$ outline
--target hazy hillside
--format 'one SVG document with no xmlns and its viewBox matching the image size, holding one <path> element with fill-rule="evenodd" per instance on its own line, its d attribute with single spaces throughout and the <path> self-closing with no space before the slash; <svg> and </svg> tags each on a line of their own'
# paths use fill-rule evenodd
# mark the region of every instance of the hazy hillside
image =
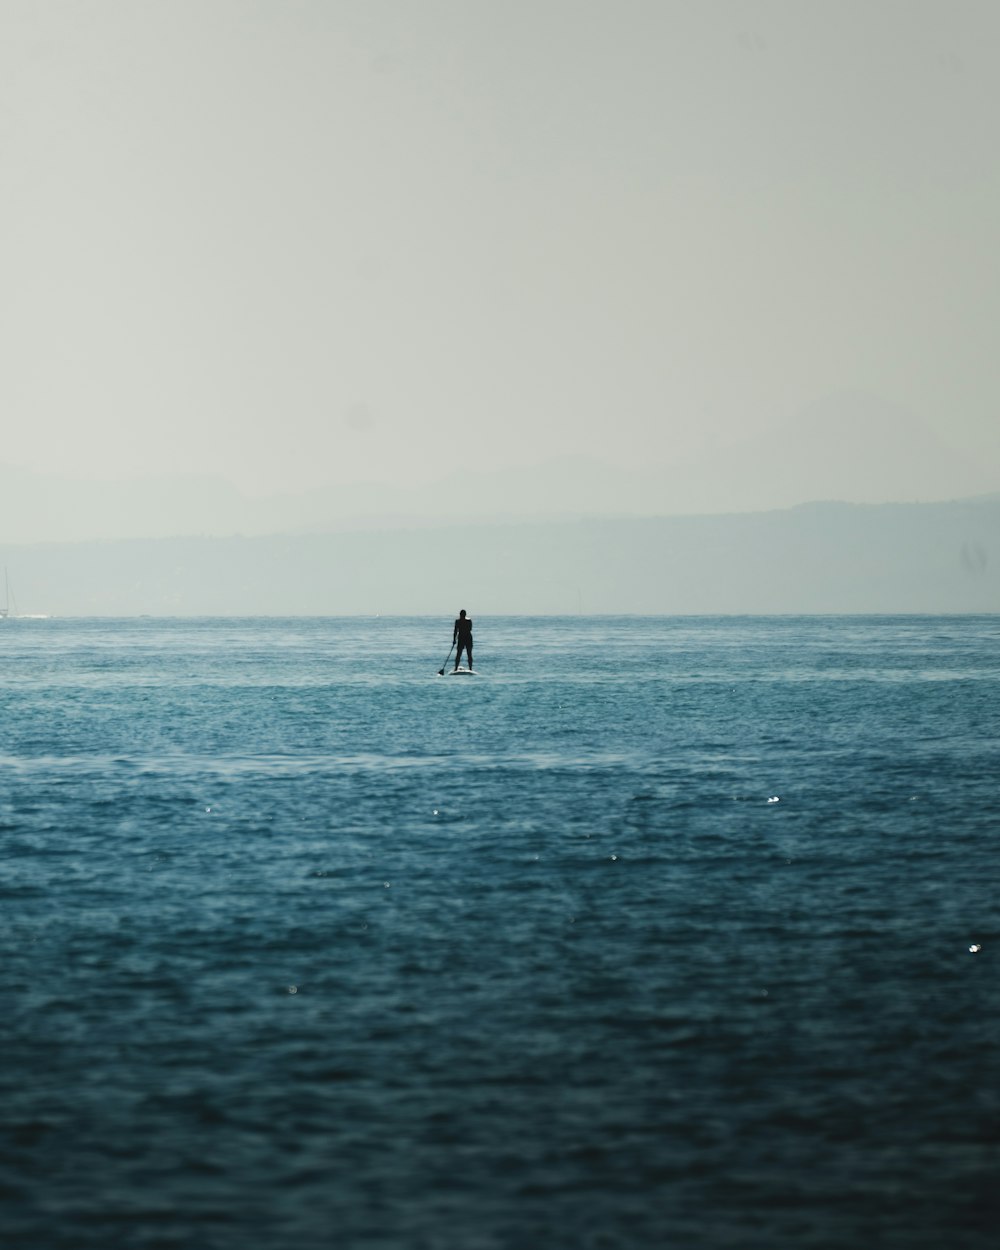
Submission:
<svg viewBox="0 0 1000 1250">
<path fill-rule="evenodd" d="M 297 614 L 452 613 L 461 605 L 480 616 L 491 613 L 668 613 L 965 612 L 1000 611 L 1000 495 L 957 503 L 898 505 L 815 504 L 766 513 L 408 529 L 247 538 L 194 538 L 25 546 L 0 548 L 21 613 L 82 614 Z"/>
<path fill-rule="evenodd" d="M 181 536 L 323 532 L 346 528 L 423 526 L 469 520 L 486 522 L 624 516 L 665 516 L 787 508 L 814 499 L 837 499 L 856 503 L 940 501 L 996 490 L 1000 482 L 999 455 L 949 446 L 912 414 L 864 393 L 830 396 L 767 433 L 716 446 L 670 464 L 628 469 L 575 457 L 497 468 L 486 462 L 476 469 L 429 482 L 362 482 L 286 494 L 246 495 L 222 478 L 201 474 L 97 482 L 40 474 L 0 464 L 0 544 Z"/>
</svg>

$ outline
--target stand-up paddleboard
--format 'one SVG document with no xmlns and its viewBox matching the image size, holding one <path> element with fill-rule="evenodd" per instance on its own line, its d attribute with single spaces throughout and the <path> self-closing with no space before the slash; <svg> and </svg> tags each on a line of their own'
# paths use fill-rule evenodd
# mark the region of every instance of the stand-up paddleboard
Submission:
<svg viewBox="0 0 1000 1250">
<path fill-rule="evenodd" d="M 477 671 L 463 666 L 458 667 L 460 668 L 448 670 L 447 675 L 477 675 Z"/>
</svg>

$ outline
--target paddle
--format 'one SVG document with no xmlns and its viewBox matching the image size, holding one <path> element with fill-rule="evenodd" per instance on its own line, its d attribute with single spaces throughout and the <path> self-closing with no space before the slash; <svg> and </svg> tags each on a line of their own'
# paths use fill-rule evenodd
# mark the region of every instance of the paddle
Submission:
<svg viewBox="0 0 1000 1250">
<path fill-rule="evenodd" d="M 455 644 L 453 640 L 453 643 L 452 643 L 445 661 L 445 667 L 447 664 Z M 443 665 L 442 668 L 438 671 L 438 675 L 444 675 L 445 669 Z"/>
</svg>

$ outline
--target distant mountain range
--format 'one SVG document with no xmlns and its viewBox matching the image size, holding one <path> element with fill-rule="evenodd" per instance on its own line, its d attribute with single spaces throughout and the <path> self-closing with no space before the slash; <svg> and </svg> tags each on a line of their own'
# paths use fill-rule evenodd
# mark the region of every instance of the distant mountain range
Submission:
<svg viewBox="0 0 1000 1250">
<path fill-rule="evenodd" d="M 539 465 L 455 474 L 438 481 L 401 487 L 378 483 L 332 486 L 293 495 L 247 496 L 222 479 L 198 476 L 96 482 L 50 477 L 0 465 L 0 543 L 216 535 L 328 532 L 341 529 L 418 527 L 456 522 L 662 516 L 763 511 L 824 499 L 858 503 L 934 501 L 966 497 L 1000 488 L 1000 459 L 982 458 L 947 445 L 911 415 L 868 395 L 830 397 L 770 434 L 709 451 L 673 465 L 640 470 L 613 468 L 575 456 Z"/>
<path fill-rule="evenodd" d="M 186 615 L 433 614 L 449 620 L 464 605 L 482 623 L 489 614 L 881 613 L 1000 612 L 1000 494 L 961 502 L 877 505 L 817 504 L 759 513 L 646 518 L 596 519 L 345 530 L 321 534 L 157 539 L 3 546 L 0 550 L 21 612 L 66 615 Z"/>
</svg>

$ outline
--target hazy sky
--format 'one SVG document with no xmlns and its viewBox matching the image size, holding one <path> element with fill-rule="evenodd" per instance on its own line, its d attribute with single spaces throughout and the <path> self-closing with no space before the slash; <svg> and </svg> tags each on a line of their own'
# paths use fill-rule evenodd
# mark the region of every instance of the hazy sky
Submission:
<svg viewBox="0 0 1000 1250">
<path fill-rule="evenodd" d="M 0 0 L 0 368 L 1 462 L 39 470 L 101 477 L 180 471 L 223 474 L 243 489 L 289 491 L 330 482 L 431 480 L 457 469 L 529 464 L 573 452 L 625 467 L 659 465 L 778 426 L 840 391 L 864 392 L 899 407 L 980 462 L 1000 459 L 996 331 L 1000 321 L 1000 3 L 963 0 L 356 0 Z"/>
</svg>

